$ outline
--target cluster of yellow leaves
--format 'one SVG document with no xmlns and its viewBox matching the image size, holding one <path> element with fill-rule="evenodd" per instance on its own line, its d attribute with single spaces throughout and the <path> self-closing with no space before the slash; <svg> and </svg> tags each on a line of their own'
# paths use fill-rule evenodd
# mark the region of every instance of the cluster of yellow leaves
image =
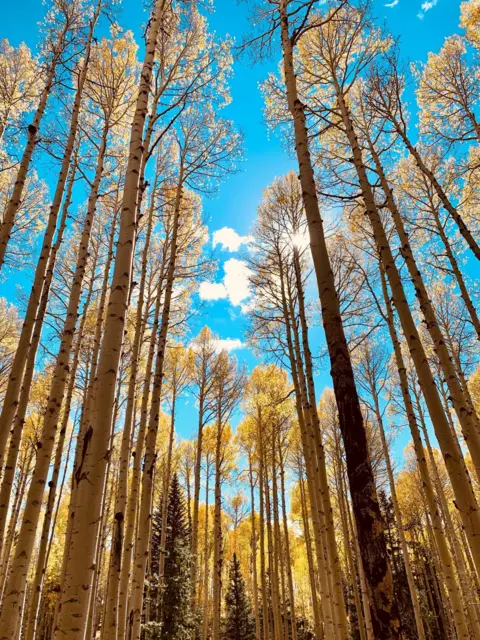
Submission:
<svg viewBox="0 0 480 640">
<path fill-rule="evenodd" d="M 36 94 L 37 74 L 37 62 L 32 56 L 29 48 L 23 43 L 16 47 L 12 46 L 6 38 L 0 41 L 0 142 L 7 127 L 16 124 L 24 113 L 30 111 L 33 107 Z"/>
<path fill-rule="evenodd" d="M 111 29 L 111 38 L 103 38 L 93 47 L 86 86 L 86 92 L 91 102 L 118 135 L 126 136 L 128 127 L 130 125 L 137 83 L 138 67 L 137 54 L 138 46 L 131 31 L 123 32 L 114 24 Z"/>
<path fill-rule="evenodd" d="M 470 0 L 467 2 L 462 2 L 461 7 L 460 25 L 465 29 L 467 38 L 476 48 L 480 48 L 480 0 Z"/>
</svg>

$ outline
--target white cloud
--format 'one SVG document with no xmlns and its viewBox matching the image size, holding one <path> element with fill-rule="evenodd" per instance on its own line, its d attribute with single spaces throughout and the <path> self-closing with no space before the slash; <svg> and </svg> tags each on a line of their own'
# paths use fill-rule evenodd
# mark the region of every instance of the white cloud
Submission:
<svg viewBox="0 0 480 640">
<path fill-rule="evenodd" d="M 228 297 L 233 305 L 240 305 L 240 303 L 249 297 L 251 293 L 249 283 L 249 276 L 251 275 L 251 271 L 245 262 L 231 257 L 224 265 L 225 275 L 223 283 L 227 291 Z"/>
<path fill-rule="evenodd" d="M 200 298 L 203 300 L 216 300 L 223 299 L 227 297 L 227 292 L 224 285 L 221 283 L 213 283 L 204 281 L 200 284 L 199 291 Z"/>
<path fill-rule="evenodd" d="M 230 352 L 241 349 L 245 348 L 246 345 L 239 339 L 225 338 L 227 339 L 219 339 L 215 340 L 215 349 L 219 352 L 224 350 L 230 353 Z"/>
<path fill-rule="evenodd" d="M 248 235 L 246 236 L 240 236 L 235 230 L 228 227 L 223 227 L 222 229 L 218 230 L 213 233 L 212 243 L 213 247 L 217 246 L 219 243 L 222 247 L 222 249 L 232 252 L 238 251 L 241 245 L 248 244 L 252 241 L 252 237 Z"/>
<path fill-rule="evenodd" d="M 224 277 L 222 283 L 202 282 L 199 288 L 199 295 L 202 300 L 213 300 L 228 299 L 232 305 L 237 306 L 241 305 L 243 301 L 249 298 L 251 294 L 249 283 L 249 278 L 251 271 L 245 262 L 234 258 L 231 258 L 224 263 Z"/>
<path fill-rule="evenodd" d="M 421 6 L 421 11 L 416 15 L 419 19 L 423 20 L 425 13 L 432 9 L 434 7 L 438 4 L 438 0 L 426 0 Z"/>
<path fill-rule="evenodd" d="M 390 3 L 388 3 L 384 5 L 384 6 L 388 8 L 392 8 L 399 4 L 399 0 L 394 0 Z"/>
</svg>

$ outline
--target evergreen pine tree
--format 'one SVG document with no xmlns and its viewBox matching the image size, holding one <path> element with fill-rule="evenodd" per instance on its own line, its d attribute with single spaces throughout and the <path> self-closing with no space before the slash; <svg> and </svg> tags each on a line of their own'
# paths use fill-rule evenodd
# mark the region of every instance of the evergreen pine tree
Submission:
<svg viewBox="0 0 480 640">
<path fill-rule="evenodd" d="M 245 584 L 241 571 L 239 562 L 235 554 L 234 554 L 230 569 L 229 583 L 225 599 L 226 605 L 226 618 L 225 625 L 224 640 L 252 640 L 255 636 L 255 630 L 253 617 L 251 611 L 251 606 L 246 593 Z"/>
<path fill-rule="evenodd" d="M 401 547 L 391 497 L 387 496 L 384 490 L 379 490 L 379 501 L 381 510 L 384 518 L 387 549 L 391 562 L 394 592 L 396 600 L 401 616 L 401 625 L 406 637 L 414 637 L 415 633 L 415 621 L 414 614 Z"/>
<path fill-rule="evenodd" d="M 163 594 L 161 611 L 162 629 L 161 636 L 162 640 L 183 640 L 190 639 L 192 635 L 193 623 L 190 602 L 191 593 L 190 580 L 191 559 L 190 544 L 190 533 L 187 522 L 185 502 L 177 475 L 173 474 L 169 497 L 167 516 L 166 552 L 163 585 Z"/>
</svg>

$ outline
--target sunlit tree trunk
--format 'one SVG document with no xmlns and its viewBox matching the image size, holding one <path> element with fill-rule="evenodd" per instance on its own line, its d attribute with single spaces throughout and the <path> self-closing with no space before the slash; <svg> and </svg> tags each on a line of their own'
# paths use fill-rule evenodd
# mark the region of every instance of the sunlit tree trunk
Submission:
<svg viewBox="0 0 480 640">
<path fill-rule="evenodd" d="M 11 558 L 11 550 L 14 542 L 16 529 L 25 492 L 27 487 L 27 483 L 30 478 L 30 470 L 35 451 L 32 446 L 29 452 L 21 465 L 18 477 L 18 483 L 13 502 L 5 545 L 3 549 L 3 554 L 0 575 L 0 602 L 3 604 L 4 591 L 9 569 Z"/>
<path fill-rule="evenodd" d="M 50 288 L 53 277 L 55 263 L 57 254 L 64 236 L 69 208 L 71 203 L 73 186 L 76 172 L 76 153 L 70 173 L 65 201 L 62 207 L 61 219 L 54 244 L 50 253 L 46 276 L 46 281 L 42 291 L 42 295 L 36 319 L 20 392 L 18 408 L 13 425 L 0 491 L 0 556 L 3 542 L 11 491 L 27 409 L 30 392 L 35 370 L 35 362 L 48 302 Z M 0 459 L 4 457 L 0 451 Z"/>
<path fill-rule="evenodd" d="M 282 512 L 283 536 L 285 543 L 285 551 L 286 567 L 290 606 L 291 636 L 292 640 L 297 640 L 296 616 L 295 599 L 295 594 L 292 571 L 292 560 L 290 548 L 290 535 L 288 525 L 285 492 L 285 467 L 284 454 L 279 437 L 279 453 L 281 504 Z"/>
<path fill-rule="evenodd" d="M 438 551 L 442 570 L 453 611 L 454 621 L 459 638 L 466 638 L 468 633 L 460 593 L 454 572 L 452 560 L 445 536 L 442 522 L 435 496 L 422 442 L 411 398 L 406 370 L 399 340 L 396 331 L 392 305 L 388 293 L 385 275 L 382 267 L 380 265 L 380 272 L 383 296 L 387 312 L 386 319 L 394 350 L 395 359 L 399 377 L 402 397 L 412 438 L 417 461 L 419 467 L 425 498 L 432 522 L 433 533 Z"/>
<path fill-rule="evenodd" d="M 251 556 L 252 572 L 253 594 L 253 604 L 255 623 L 255 640 L 260 640 L 261 636 L 260 621 L 258 601 L 258 586 L 257 563 L 257 537 L 255 520 L 256 516 L 255 509 L 255 486 L 253 476 L 253 465 L 251 451 L 248 455 L 250 494 L 251 506 Z"/>
<path fill-rule="evenodd" d="M 208 635 L 209 619 L 208 611 L 209 599 L 209 537 L 209 490 L 210 468 L 209 462 L 207 459 L 206 464 L 205 513 L 204 549 L 204 581 L 203 594 L 204 598 L 203 607 L 203 619 L 202 640 L 207 640 Z"/>
<path fill-rule="evenodd" d="M 115 511 L 112 535 L 112 549 L 110 554 L 108 584 L 105 615 L 102 634 L 105 640 L 116 640 L 118 621 L 118 601 L 121 573 L 121 569 L 124 539 L 125 513 L 127 505 L 129 458 L 135 411 L 137 378 L 140 352 L 144 333 L 145 325 L 143 318 L 145 312 L 144 304 L 147 270 L 151 237 L 153 225 L 154 201 L 158 178 L 156 174 L 152 192 L 151 201 L 149 209 L 145 243 L 142 254 L 142 263 L 135 323 L 135 333 L 131 361 L 124 422 L 120 455 L 118 484 L 116 488 Z"/>
<path fill-rule="evenodd" d="M 101 513 L 102 496 L 106 470 L 106 455 L 114 405 L 113 401 L 122 346 L 126 312 L 129 298 L 136 224 L 136 209 L 138 193 L 138 180 L 143 151 L 143 130 L 148 107 L 148 101 L 157 39 L 163 7 L 163 0 L 157 0 L 149 25 L 145 54 L 131 131 L 129 157 L 126 172 L 121 218 L 112 285 L 102 347 L 97 371 L 91 417 L 82 445 L 85 454 L 77 472 L 79 480 L 72 533 L 64 587 L 54 638 L 59 640 L 67 635 L 74 640 L 83 636 L 86 627 L 89 598 L 95 562 L 95 537 L 91 524 L 92 518 L 98 520 Z"/>
<path fill-rule="evenodd" d="M 350 488 L 364 566 L 370 594 L 370 603 L 375 633 L 386 640 L 398 637 L 400 625 L 393 595 L 393 582 L 386 546 L 383 521 L 378 502 L 372 469 L 369 462 L 366 433 L 357 392 L 349 353 L 341 318 L 338 298 L 325 240 L 323 224 L 320 214 L 310 153 L 304 108 L 298 96 L 294 66 L 293 43 L 290 35 L 286 0 L 280 0 L 280 22 L 284 73 L 288 104 L 294 125 L 295 144 L 304 204 L 310 237 L 310 243 L 321 303 L 323 323 L 331 365 L 331 371 L 346 455 Z"/>
<path fill-rule="evenodd" d="M 55 47 L 49 64 L 46 73 L 45 83 L 41 92 L 38 104 L 31 123 L 28 127 L 28 138 L 17 173 L 11 198 L 7 206 L 0 229 L 0 270 L 4 263 L 8 244 L 15 221 L 15 217 L 22 201 L 23 191 L 34 150 L 38 141 L 38 133 L 52 89 L 61 55 L 65 47 L 65 40 L 69 27 L 67 19 L 63 27 L 58 35 Z"/>
<path fill-rule="evenodd" d="M 312 359 L 308 336 L 308 328 L 306 316 L 303 285 L 302 280 L 298 248 L 294 247 L 293 254 L 295 277 L 295 288 L 297 293 L 305 369 L 306 389 L 305 395 L 312 418 L 312 430 L 317 459 L 319 482 L 326 526 L 326 536 L 334 586 L 340 636 L 347 637 L 348 631 L 348 624 L 344 600 L 339 556 L 338 553 L 330 494 L 326 468 L 325 456 L 321 433 L 320 423 L 317 412 Z"/>
<path fill-rule="evenodd" d="M 130 609 L 133 613 L 131 627 L 131 640 L 139 640 L 140 636 L 143 594 L 151 524 L 153 476 L 157 454 L 156 447 L 164 373 L 164 363 L 170 319 L 171 306 L 176 264 L 177 259 L 179 218 L 182 205 L 183 189 L 183 164 L 181 163 L 175 199 L 168 267 L 166 277 L 165 294 L 160 326 L 152 393 L 149 422 L 145 443 L 145 451 L 144 468 L 142 476 L 142 488 L 138 522 L 138 530 L 135 548 L 134 570 L 132 577 L 132 591 Z"/>
<path fill-rule="evenodd" d="M 220 640 L 221 605 L 222 585 L 223 551 L 222 515 L 221 500 L 222 448 L 222 434 L 224 425 L 221 416 L 221 406 L 222 398 L 218 399 L 219 407 L 216 427 L 215 468 L 214 491 L 214 508 L 213 551 L 213 609 L 212 632 L 212 640 Z"/>
<path fill-rule="evenodd" d="M 338 103 L 357 174 L 365 206 L 365 210 L 371 225 L 379 256 L 390 284 L 394 303 L 398 313 L 423 392 L 456 496 L 457 506 L 462 516 L 464 526 L 467 532 L 476 566 L 480 568 L 480 514 L 463 456 L 458 443 L 452 436 L 430 367 L 406 298 L 402 282 L 379 214 L 375 202 L 371 186 L 369 182 L 361 151 L 344 96 L 337 82 L 336 86 Z"/>
<path fill-rule="evenodd" d="M 274 516 L 272 513 L 272 507 L 270 495 L 270 483 L 268 469 L 268 462 L 266 448 L 266 442 L 262 447 L 263 451 L 260 455 L 264 455 L 264 464 L 265 480 L 264 484 L 265 496 L 266 521 L 268 548 L 268 560 L 270 588 L 273 618 L 273 634 L 274 640 L 281 640 L 282 636 L 282 619 L 280 609 L 280 596 L 278 578 L 278 565 L 272 522 L 274 523 Z"/>
<path fill-rule="evenodd" d="M 256 419 L 257 433 L 257 439 L 259 450 L 258 456 L 259 500 L 259 527 L 260 549 L 260 562 L 262 601 L 263 631 L 263 639 L 269 640 L 270 636 L 269 615 L 269 605 L 267 595 L 266 570 L 265 519 L 265 512 L 264 469 L 262 421 L 262 414 L 261 407 L 258 407 Z"/>
<path fill-rule="evenodd" d="M 153 364 L 158 336 L 158 329 L 162 297 L 165 266 L 166 249 L 165 248 L 157 287 L 154 314 L 145 369 L 144 380 L 140 412 L 140 423 L 138 428 L 130 488 L 128 497 L 127 514 L 119 588 L 118 603 L 118 629 L 117 638 L 124 638 L 126 633 L 127 617 L 127 606 L 131 573 L 131 566 L 134 549 L 134 544 L 136 529 L 136 520 L 137 506 L 140 500 L 141 465 L 143 460 L 143 454 L 148 421 L 148 412 L 151 382 L 153 375 Z M 132 621 L 128 623 L 131 627 Z"/>
<path fill-rule="evenodd" d="M 370 391 L 374 401 L 374 410 L 381 441 L 386 466 L 390 489 L 390 495 L 392 500 L 399 539 L 404 562 L 408 585 L 413 608 L 417 632 L 419 640 L 425 640 L 425 634 L 416 587 L 414 580 L 408 548 L 405 536 L 403 523 L 400 508 L 398 502 L 393 472 L 388 445 L 385 434 L 383 420 L 380 408 L 378 395 L 373 383 L 371 383 Z"/>
<path fill-rule="evenodd" d="M 425 322 L 426 327 L 432 339 L 435 351 L 439 359 L 444 377 L 449 390 L 450 398 L 462 428 L 463 435 L 472 457 L 477 474 L 480 480 L 480 431 L 478 418 L 472 404 L 467 399 L 460 383 L 443 335 L 439 326 L 422 277 L 416 263 L 405 227 L 379 157 L 369 137 L 369 147 L 381 185 L 386 197 L 386 204 L 391 214 L 402 248 L 402 255 L 406 263 Z"/>
<path fill-rule="evenodd" d="M 328 577 L 328 571 L 327 560 L 325 556 L 321 522 L 322 507 L 319 503 L 321 495 L 318 486 L 318 476 L 315 472 L 313 457 L 315 450 L 310 446 L 311 422 L 311 413 L 305 410 L 306 404 L 303 398 L 305 386 L 303 376 L 303 366 L 298 350 L 298 341 L 294 340 L 292 326 L 292 312 L 287 303 L 282 266 L 280 272 L 280 284 L 283 310 L 286 326 L 286 336 L 293 382 L 294 384 L 298 418 L 306 467 L 307 482 L 311 511 L 320 583 L 321 598 L 325 628 L 325 633 L 327 637 L 335 638 L 336 630 L 333 616 L 334 604 Z"/>
<path fill-rule="evenodd" d="M 18 401 L 36 318 L 41 300 L 42 292 L 45 287 L 46 273 L 61 204 L 71 164 L 77 134 L 82 96 L 87 74 L 94 29 L 100 13 L 101 0 L 98 1 L 95 14 L 91 21 L 88 40 L 86 44 L 85 55 L 77 83 L 68 136 L 64 151 L 53 200 L 50 209 L 47 224 L 42 242 L 42 247 L 35 271 L 33 283 L 15 356 L 9 376 L 8 384 L 0 417 L 0 457 L 5 450 L 8 435 L 18 407 Z"/>
<path fill-rule="evenodd" d="M 75 273 L 57 360 L 54 371 L 42 431 L 42 447 L 38 454 L 17 544 L 17 554 L 12 565 L 12 571 L 6 587 L 7 591 L 0 619 L 0 629 L 5 623 L 5 637 L 13 638 L 19 621 L 23 604 L 25 586 L 32 552 L 41 505 L 58 423 L 58 416 L 62 405 L 72 344 L 88 254 L 91 224 L 95 205 L 89 202 L 89 206 L 82 235 Z M 73 151 L 80 105 L 81 92 L 85 81 L 94 27 L 100 11 L 101 1 L 97 5 L 96 14 L 91 23 L 90 34 L 83 68 L 80 76 L 76 102 L 72 118 L 72 126 L 62 166 L 57 193 L 60 186 L 62 195 Z M 52 232 L 48 241 L 48 250 L 43 267 L 40 271 L 44 280 L 45 268 L 60 204 L 60 196 L 57 204 L 54 200 L 50 216 L 55 209 L 52 224 Z M 36 302 L 34 310 L 38 309 L 38 298 L 44 282 L 40 282 L 38 291 L 33 296 Z M 94 188 L 98 192 L 100 178 L 97 174 Z M 22 373 L 28 352 L 26 347 L 22 365 Z M 19 385 L 15 384 L 18 396 Z"/>
<path fill-rule="evenodd" d="M 299 480 L 301 501 L 302 517 L 302 521 L 309 572 L 310 587 L 311 593 L 315 635 L 319 640 L 323 640 L 324 637 L 320 604 L 318 600 L 315 576 L 315 567 L 313 557 L 307 502 L 305 487 L 305 482 L 302 475 Z"/>
<path fill-rule="evenodd" d="M 29 610 L 25 635 L 25 640 L 31 640 L 35 637 L 39 603 L 41 598 L 43 582 L 45 576 L 48 551 L 48 545 L 54 510 L 58 482 L 61 470 L 64 448 L 70 414 L 70 410 L 76 381 L 76 374 L 79 362 L 80 352 L 85 324 L 90 307 L 90 303 L 93 292 L 95 265 L 98 255 L 97 249 L 88 291 L 83 310 L 81 322 L 78 331 L 75 348 L 69 373 L 68 389 L 59 433 L 51 479 L 48 484 L 49 488 L 39 547 L 37 554 L 35 575 L 31 585 L 31 599 L 29 603 Z"/>
</svg>

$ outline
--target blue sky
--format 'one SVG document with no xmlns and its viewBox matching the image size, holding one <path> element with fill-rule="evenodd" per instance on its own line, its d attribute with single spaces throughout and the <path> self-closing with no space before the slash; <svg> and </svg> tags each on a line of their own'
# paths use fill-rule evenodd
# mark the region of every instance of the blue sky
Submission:
<svg viewBox="0 0 480 640">
<path fill-rule="evenodd" d="M 293 159 L 286 154 L 279 139 L 267 132 L 262 115 L 263 104 L 258 85 L 269 71 L 277 68 L 278 58 L 252 67 L 247 59 L 235 63 L 234 74 L 231 84 L 232 102 L 225 111 L 225 115 L 233 120 L 245 135 L 245 159 L 236 175 L 229 178 L 222 184 L 216 197 L 205 201 L 204 207 L 211 238 L 215 232 L 227 226 L 241 236 L 246 236 L 251 228 L 263 190 L 272 180 L 295 166 Z M 404 58 L 408 61 L 425 60 L 429 51 L 438 51 L 446 36 L 458 31 L 460 1 L 453 0 L 387 0 L 386 4 L 375 0 L 375 11 L 379 21 L 386 20 L 386 26 L 395 36 L 399 36 Z M 0 37 L 7 37 L 15 46 L 23 41 L 35 50 L 38 38 L 38 23 L 44 15 L 45 6 L 38 0 L 21 0 L 21 19 L 19 19 L 19 3 L 3 0 Z M 245 318 L 239 305 L 224 299 L 206 302 L 204 316 L 197 320 L 198 328 L 207 323 L 223 339 L 243 340 Z M 248 3 L 234 0 L 216 0 L 216 9 L 209 19 L 212 28 L 221 36 L 228 34 L 240 42 L 243 33 L 248 29 Z M 118 9 L 118 21 L 123 27 L 132 29 L 138 38 L 146 15 L 142 8 L 141 0 L 124 0 Z M 196 418 L 192 399 L 187 399 L 178 410 L 178 432 L 187 438 L 194 432 Z M 216 278 L 217 284 L 222 281 L 225 261 L 241 258 L 236 252 L 226 251 L 218 244 L 216 248 L 219 264 L 219 272 Z M 2 284 L 4 294 L 14 301 L 16 282 L 28 287 L 29 279 L 25 275 Z M 246 348 L 235 353 L 251 367 L 256 361 Z M 318 396 L 329 378 L 324 371 L 317 376 Z M 398 455 L 408 440 L 408 434 L 402 433 L 395 448 Z M 236 263 L 229 262 L 229 268 L 235 270 Z"/>
</svg>

